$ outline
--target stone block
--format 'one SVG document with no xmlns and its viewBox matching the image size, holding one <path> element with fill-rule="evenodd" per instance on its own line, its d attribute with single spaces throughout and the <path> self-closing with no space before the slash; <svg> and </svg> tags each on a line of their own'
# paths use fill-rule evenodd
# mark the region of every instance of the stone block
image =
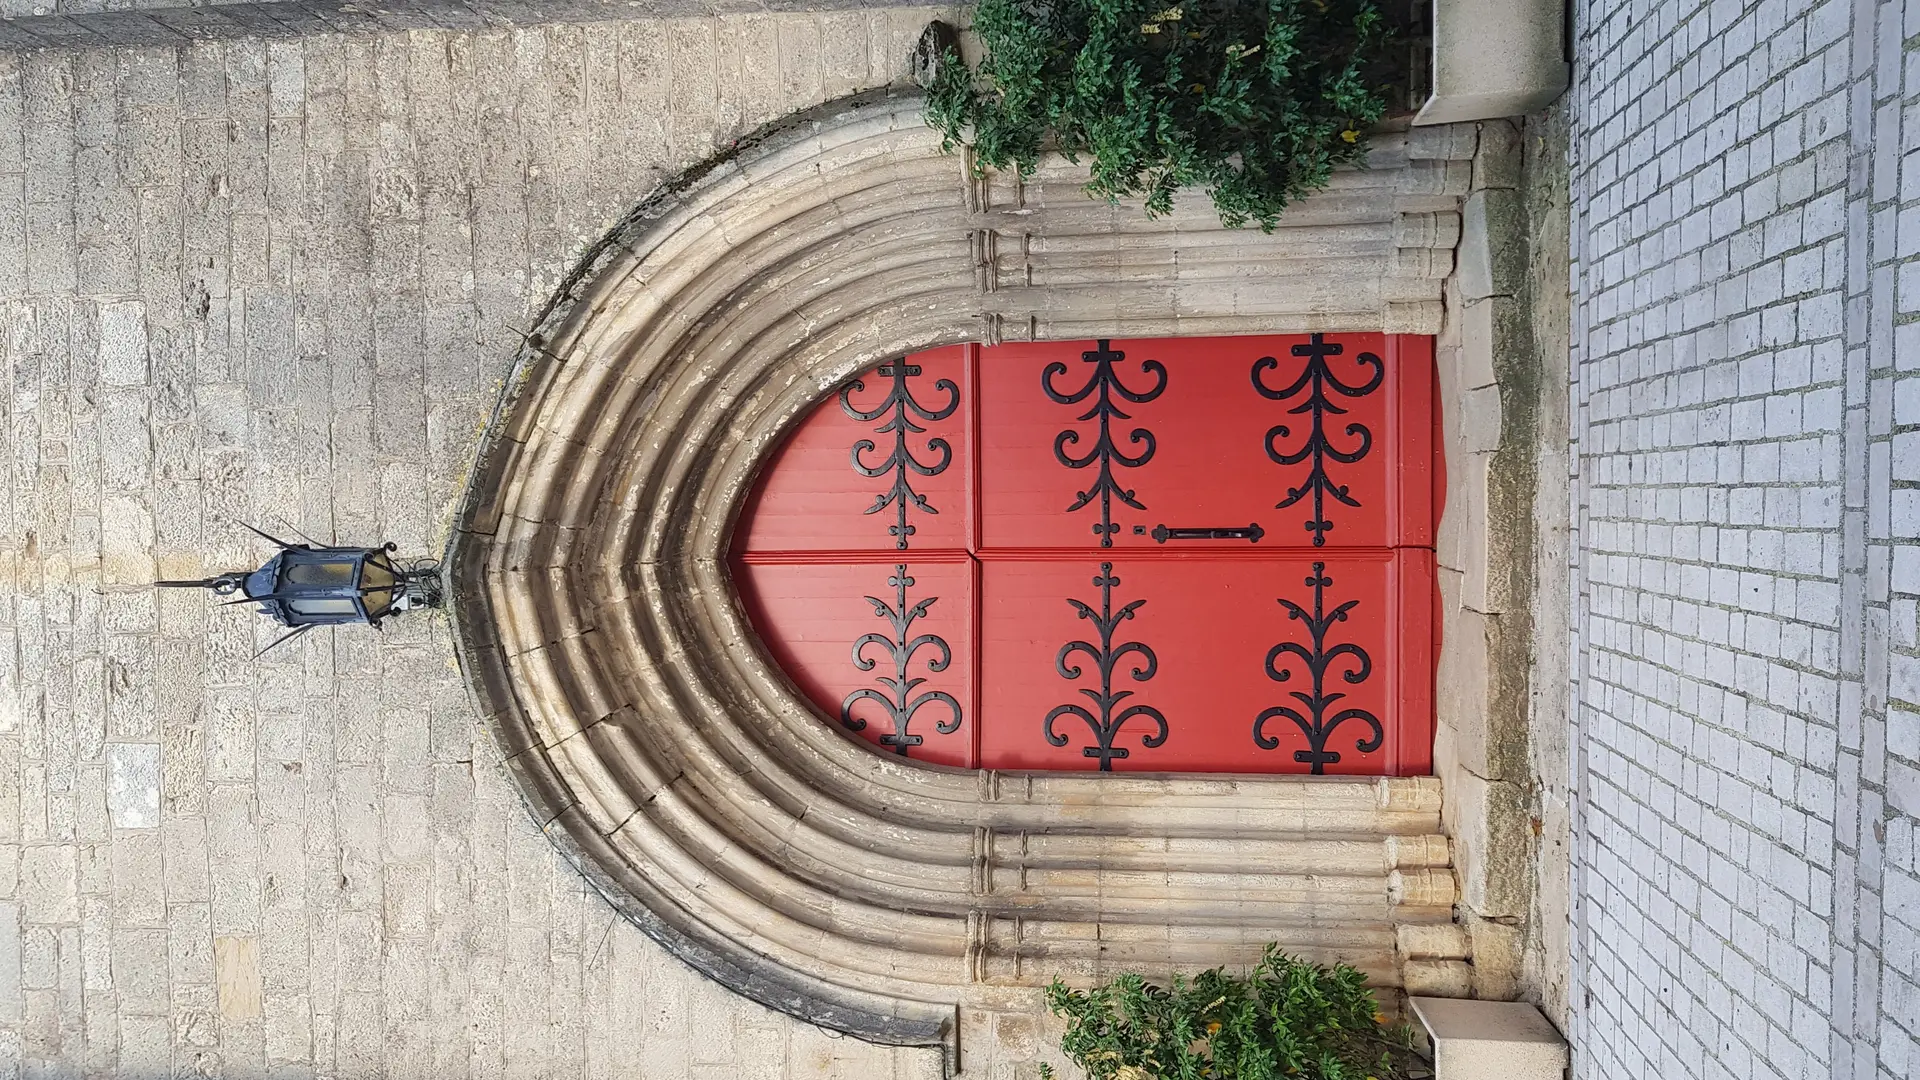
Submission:
<svg viewBox="0 0 1920 1080">
<path fill-rule="evenodd" d="M 1457 430 L 1460 450 L 1470 453 L 1486 453 L 1500 448 L 1503 432 L 1503 415 L 1500 389 L 1496 386 L 1485 386 L 1463 392 L 1459 400 L 1457 414 Z"/>
<path fill-rule="evenodd" d="M 1515 298 L 1496 295 L 1461 305 L 1459 320 L 1461 343 L 1461 355 L 1457 373 L 1460 389 L 1465 390 L 1495 385 L 1497 379 L 1496 358 L 1510 355 L 1525 345 L 1525 310 Z"/>
<path fill-rule="evenodd" d="M 1434 4 L 1432 94 L 1413 121 L 1417 126 L 1488 119 L 1529 114 L 1559 97 L 1569 83 L 1569 69 L 1562 55 L 1565 7 L 1551 0 L 1447 0 Z"/>
<path fill-rule="evenodd" d="M 21 912 L 19 903 L 0 900 L 0 1025 L 16 1025 L 21 1021 L 24 1002 L 21 976 L 22 968 Z"/>
<path fill-rule="evenodd" d="M 1464 205 L 1458 271 L 1461 296 L 1469 302 L 1493 296 L 1514 296 L 1520 291 L 1526 268 L 1525 236 L 1526 232 L 1524 203 L 1520 194 L 1513 190 L 1489 189 L 1470 193 Z"/>
<path fill-rule="evenodd" d="M 1432 335 L 1439 332 L 1444 316 L 1444 306 L 1440 301 L 1395 301 L 1387 304 L 1384 314 L 1383 332 L 1394 334 Z"/>
<path fill-rule="evenodd" d="M 1486 549 L 1485 534 L 1487 473 L 1490 454 L 1452 454 L 1447 461 L 1447 496 L 1436 540 L 1436 554 L 1441 567 L 1473 575 L 1485 565 Z M 1485 588 L 1477 580 L 1470 590 L 1476 601 Z M 1468 602 L 1464 591 L 1459 602 Z M 1481 605 L 1471 604 L 1479 611 Z"/>
<path fill-rule="evenodd" d="M 1408 960 L 1403 967 L 1403 990 L 1408 993 L 1443 998 L 1466 997 L 1472 990 L 1472 965 L 1462 960 Z"/>
<path fill-rule="evenodd" d="M 262 983 L 259 962 L 258 939 L 252 936 L 218 936 L 213 941 L 216 984 L 220 1016 L 229 1021 L 259 1019 L 262 1011 Z"/>
<path fill-rule="evenodd" d="M 211 896 L 206 818 L 197 816 L 183 816 L 176 812 L 165 816 L 160 833 L 164 842 L 164 896 L 167 903 L 206 902 Z M 161 892 L 161 882 L 156 880 L 149 886 L 154 893 Z M 116 853 L 127 844 L 127 838 L 115 844 Z M 119 879 L 118 864 L 116 859 L 116 883 Z"/>
<path fill-rule="evenodd" d="M 1496 119 L 1480 123 L 1478 145 L 1473 161 L 1474 172 L 1472 186 L 1474 190 L 1518 188 L 1521 184 L 1523 159 L 1518 125 L 1508 120 Z"/>
<path fill-rule="evenodd" d="M 149 356 L 144 302 L 129 300 L 102 304 L 99 313 L 98 359 L 101 379 L 106 386 L 137 387 L 147 385 Z"/>
<path fill-rule="evenodd" d="M 1473 981 L 1472 997 L 1484 1000 L 1507 1000 L 1517 995 L 1520 987 L 1523 941 L 1522 929 L 1516 923 L 1498 922 L 1467 914 L 1464 920 L 1472 951 Z"/>
<path fill-rule="evenodd" d="M 1448 496 L 1436 538 L 1436 556 L 1441 568 L 1461 574 L 1454 602 L 1465 608 L 1487 614 L 1502 614 L 1514 609 L 1517 592 L 1526 589 L 1533 567 L 1516 561 L 1516 551 L 1523 551 L 1531 532 L 1530 506 L 1515 506 L 1511 495 L 1512 479 L 1506 470 L 1495 472 L 1495 453 L 1461 453 L 1448 460 Z"/>
<path fill-rule="evenodd" d="M 116 928 L 113 932 L 112 977 L 122 1012 L 135 1014 L 164 1015 L 168 1010 L 169 960 L 168 935 L 165 929 Z"/>
<path fill-rule="evenodd" d="M 122 1013 L 118 1027 L 119 1061 L 123 1073 L 130 1074 L 171 1075 L 172 1068 L 171 1044 L 168 1019 L 165 1015 L 147 1016 L 127 1015 Z"/>
<path fill-rule="evenodd" d="M 1486 779 L 1458 767 L 1443 777 L 1446 800 L 1442 818 L 1454 843 L 1455 874 L 1460 886 L 1460 905 L 1474 914 L 1491 918 L 1525 918 L 1530 903 L 1532 866 L 1524 788 L 1516 783 Z"/>
<path fill-rule="evenodd" d="M 156 743 L 112 744 L 106 748 L 107 785 L 106 796 L 109 816 L 115 828 L 143 829 L 154 828 L 159 825 L 161 782 L 160 747 Z"/>
<path fill-rule="evenodd" d="M 78 920 L 78 881 L 76 851 L 70 846 L 40 845 L 25 848 L 20 859 L 19 897 L 25 922 L 37 924 L 67 924 Z"/>
<path fill-rule="evenodd" d="M 1455 762 L 1484 776 L 1492 772 L 1486 747 L 1488 720 L 1488 616 L 1467 609 L 1451 606 L 1445 608 L 1442 618 L 1442 647 L 1436 674 L 1435 698 L 1437 731 L 1435 754 L 1436 765 L 1444 761 Z"/>
<path fill-rule="evenodd" d="M 1404 136 L 1407 157 L 1414 160 L 1460 160 L 1472 157 L 1477 147 L 1478 126 L 1470 123 L 1443 125 L 1431 125 L 1412 128 Z"/>
<path fill-rule="evenodd" d="M 136 585 L 152 581 L 155 576 L 155 528 L 152 510 L 143 497 L 109 495 L 102 499 L 102 526 L 100 540 L 104 583 L 119 585 Z"/>
<path fill-rule="evenodd" d="M 111 889 L 116 925 L 164 925 L 167 911 L 163 872 L 163 845 L 161 837 L 151 832 L 137 831 L 120 835 L 111 846 Z"/>
<path fill-rule="evenodd" d="M 172 996 L 178 1001 L 211 1002 L 216 981 L 213 958 L 210 905 L 202 903 L 172 904 L 167 911 L 169 977 Z"/>
<path fill-rule="evenodd" d="M 1465 928 L 1457 923 L 1449 922 L 1434 924 L 1405 924 L 1396 928 L 1396 948 L 1401 958 L 1409 960 L 1457 959 L 1470 955 L 1470 947 Z"/>
<path fill-rule="evenodd" d="M 1523 1002 L 1469 1001 L 1413 995 L 1408 1003 L 1433 1044 L 1435 1080 L 1559 1080 L 1568 1064 L 1568 1053 L 1565 1041 L 1534 1005 Z"/>
</svg>

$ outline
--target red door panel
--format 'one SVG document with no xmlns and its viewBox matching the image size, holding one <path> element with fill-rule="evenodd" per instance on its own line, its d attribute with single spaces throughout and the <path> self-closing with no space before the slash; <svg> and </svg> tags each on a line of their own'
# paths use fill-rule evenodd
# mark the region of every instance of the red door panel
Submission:
<svg viewBox="0 0 1920 1080">
<path fill-rule="evenodd" d="M 1430 768 L 1432 552 L 1410 549 L 1392 554 L 1294 553 L 1263 559 L 1155 558 L 1151 556 L 983 562 L 981 582 L 982 766 L 1004 769 L 1263 772 L 1361 774 L 1423 772 Z"/>
<path fill-rule="evenodd" d="M 806 418 L 768 464 L 742 516 L 736 549 L 747 552 L 903 551 L 964 551 L 968 547 L 971 410 L 967 357 L 973 346 L 957 346 L 916 354 L 901 364 L 888 364 L 849 383 Z"/>
<path fill-rule="evenodd" d="M 1432 544 L 1432 363 L 1430 339 L 1354 334 L 1003 345 L 983 352 L 980 361 L 980 544 L 983 550 L 1130 548 L 1199 550 L 1261 545 L 1338 547 Z"/>
<path fill-rule="evenodd" d="M 780 666 L 836 726 L 885 750 L 921 761 L 960 766 L 974 765 L 974 563 L 964 555 L 939 561 L 916 558 L 909 563 L 736 563 L 736 581 L 755 628 Z"/>
</svg>

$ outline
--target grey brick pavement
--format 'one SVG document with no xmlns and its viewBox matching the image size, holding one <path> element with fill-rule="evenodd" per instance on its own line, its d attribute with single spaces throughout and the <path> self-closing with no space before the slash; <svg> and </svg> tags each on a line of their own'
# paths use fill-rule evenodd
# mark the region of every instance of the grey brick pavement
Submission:
<svg viewBox="0 0 1920 1080">
<path fill-rule="evenodd" d="M 193 45 L 0 53 L 0 546 L 0 1080 L 52 1076 L 845 1077 L 934 1076 L 934 1056 L 828 1037 L 705 983 L 615 917 L 541 838 L 504 780 L 461 688 L 443 621 L 403 617 L 386 632 L 320 634 L 249 664 L 269 628 L 190 593 L 157 594 L 143 582 L 255 564 L 264 552 L 237 522 L 362 543 L 392 538 L 410 555 L 435 551 L 514 337 L 578 252 L 659 179 L 761 121 L 898 75 L 929 8 L 201 42 Z"/>
<path fill-rule="evenodd" d="M 1920 3 L 1649 0 L 1576 6 L 1577 83 L 1573 91 L 1575 553 L 1576 772 L 1579 800 L 1572 1033 L 1581 1077 L 1908 1077 L 1920 1072 L 1920 895 L 1914 824 L 1920 809 L 1920 546 L 1920 51 Z"/>
</svg>

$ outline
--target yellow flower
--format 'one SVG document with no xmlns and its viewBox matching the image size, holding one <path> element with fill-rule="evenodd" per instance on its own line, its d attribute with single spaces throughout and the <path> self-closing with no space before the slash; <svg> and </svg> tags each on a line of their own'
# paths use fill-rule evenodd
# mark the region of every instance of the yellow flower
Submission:
<svg viewBox="0 0 1920 1080">
<path fill-rule="evenodd" d="M 1144 23 L 1140 28 L 1141 34 L 1159 34 L 1162 28 L 1156 23 Z"/>
<path fill-rule="evenodd" d="M 1203 93 L 1206 87 L 1204 83 L 1194 83 L 1190 88 L 1190 92 L 1197 94 Z"/>
<path fill-rule="evenodd" d="M 1180 21 L 1183 17 L 1183 12 L 1179 5 L 1165 9 L 1151 17 L 1154 22 Z"/>
<path fill-rule="evenodd" d="M 1206 1026 L 1207 1033 L 1210 1035 L 1216 1034 L 1221 1030 L 1222 1026 L 1221 1022 L 1217 1021 L 1209 1021 Z"/>
<path fill-rule="evenodd" d="M 1341 138 L 1348 143 L 1352 143 L 1357 142 L 1358 132 L 1350 129 L 1341 132 Z M 1381 1018 L 1376 1017 L 1377 1020 Z"/>
</svg>

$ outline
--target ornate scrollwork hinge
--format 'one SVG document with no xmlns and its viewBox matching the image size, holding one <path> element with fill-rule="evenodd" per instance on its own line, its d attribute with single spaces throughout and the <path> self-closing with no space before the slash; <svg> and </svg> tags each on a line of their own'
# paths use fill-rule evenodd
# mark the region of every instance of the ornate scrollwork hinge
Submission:
<svg viewBox="0 0 1920 1080">
<path fill-rule="evenodd" d="M 896 539 L 896 549 L 905 550 L 916 528 L 907 522 L 909 506 L 936 516 L 940 512 L 911 485 L 911 473 L 932 477 L 946 471 L 952 460 L 952 448 L 944 438 L 929 438 L 925 448 L 938 459 L 926 463 L 917 458 L 908 444 L 909 434 L 923 434 L 928 429 L 915 422 L 915 418 L 932 424 L 946 419 L 957 409 L 960 399 L 959 387 L 950 379 L 937 379 L 933 389 L 949 394 L 947 404 L 930 410 L 916 399 L 906 379 L 922 374 L 922 367 L 902 359 L 880 366 L 874 374 L 893 382 L 885 399 L 875 409 L 863 410 L 852 405 L 851 394 L 864 390 L 864 382 L 857 379 L 844 386 L 838 396 L 843 413 L 858 422 L 867 423 L 892 413 L 874 432 L 895 437 L 890 455 L 880 465 L 868 466 L 861 458 L 878 447 L 873 439 L 860 439 L 850 448 L 851 467 L 862 476 L 875 479 L 893 473 L 893 483 L 863 512 L 872 516 L 891 505 L 896 508 L 896 522 L 888 531 Z"/>
<path fill-rule="evenodd" d="M 1068 371 L 1068 365 L 1057 360 L 1047 365 L 1042 376 L 1042 389 L 1050 400 L 1070 406 L 1091 399 L 1091 405 L 1075 419 L 1099 423 L 1093 447 L 1077 458 L 1066 449 L 1079 443 L 1082 434 L 1072 427 L 1061 430 L 1055 437 L 1053 451 L 1058 463 L 1074 470 L 1099 465 L 1094 482 L 1078 493 L 1065 511 L 1072 514 L 1099 499 L 1102 519 L 1092 527 L 1104 547 L 1112 547 L 1112 537 L 1120 527 L 1112 521 L 1112 503 L 1115 498 L 1135 509 L 1145 510 L 1134 489 L 1121 487 L 1114 474 L 1114 467 L 1137 468 L 1152 460 L 1157 446 L 1152 431 L 1136 426 L 1127 436 L 1128 443 L 1141 448 L 1131 456 L 1117 447 L 1111 427 L 1112 421 L 1131 419 L 1114 398 L 1142 405 L 1158 398 L 1168 386 L 1167 370 L 1158 360 L 1143 360 L 1140 370 L 1156 380 L 1150 389 L 1135 391 L 1124 384 L 1113 367 L 1126 353 L 1112 350 L 1107 339 L 1100 339 L 1096 350 L 1082 353 L 1082 359 L 1096 367 L 1084 386 L 1068 394 L 1056 389 L 1052 380 Z"/>
<path fill-rule="evenodd" d="M 1092 701 L 1094 709 L 1071 703 L 1055 707 L 1044 717 L 1043 734 L 1051 745 L 1063 748 L 1071 739 L 1055 731 L 1055 720 L 1071 714 L 1086 723 L 1096 743 L 1082 748 L 1083 756 L 1098 759 L 1100 771 L 1112 771 L 1112 760 L 1130 757 L 1130 749 L 1113 745 L 1122 728 L 1137 717 L 1154 724 L 1154 730 L 1142 737 L 1143 746 L 1150 749 L 1164 744 L 1170 731 L 1163 713 L 1151 706 L 1137 703 L 1115 711 L 1134 691 L 1113 689 L 1114 670 L 1129 654 L 1136 658 L 1130 675 L 1137 683 L 1151 680 L 1157 672 L 1157 658 L 1150 646 L 1136 640 L 1115 645 L 1113 639 L 1119 624 L 1130 619 L 1147 602 L 1143 599 L 1131 601 L 1116 612 L 1112 606 L 1112 591 L 1121 581 L 1112 571 L 1112 563 L 1104 563 L 1092 582 L 1103 592 L 1099 611 L 1078 599 L 1067 599 L 1082 618 L 1093 622 L 1099 632 L 1099 646 L 1084 640 L 1074 640 L 1061 647 L 1056 657 L 1056 671 L 1063 679 L 1078 680 L 1084 669 L 1070 658 L 1081 652 L 1098 667 L 1100 689 L 1082 688 L 1078 691 Z"/>
<path fill-rule="evenodd" d="M 897 606 L 870 595 L 864 598 L 874 607 L 876 615 L 892 624 L 893 638 L 877 633 L 864 634 L 852 644 L 852 660 L 861 671 L 873 671 L 878 662 L 864 655 L 870 646 L 880 646 L 893 663 L 896 674 L 876 677 L 887 693 L 871 688 L 856 689 L 843 700 L 840 712 L 841 723 L 853 731 L 865 730 L 868 721 L 852 716 L 853 705 L 862 700 L 874 701 L 886 714 L 894 730 L 879 737 L 878 742 L 905 757 L 910 747 L 924 744 L 924 737 L 908 730 L 913 717 L 921 708 L 936 703 L 949 711 L 949 718 L 936 723 L 937 732 L 951 735 L 962 723 L 962 705 L 946 691 L 914 692 L 928 679 L 907 674 L 916 652 L 930 646 L 938 655 L 927 661 L 928 672 L 941 673 L 951 664 L 952 654 L 946 639 L 934 634 L 910 635 L 912 624 L 929 611 L 938 598 L 929 596 L 909 606 L 906 593 L 916 580 L 907 574 L 906 564 L 898 564 L 887 582 L 897 589 Z"/>
<path fill-rule="evenodd" d="M 1311 459 L 1311 470 L 1304 484 L 1290 488 L 1275 508 L 1286 509 L 1312 493 L 1314 511 L 1304 527 L 1313 534 L 1313 545 L 1324 546 L 1327 532 L 1335 527 L 1327 515 L 1325 501 L 1328 496 L 1349 507 L 1360 507 L 1360 501 L 1351 495 L 1349 485 L 1334 483 L 1327 470 L 1328 461 L 1349 465 L 1364 459 L 1372 447 L 1372 432 L 1357 421 L 1345 425 L 1345 434 L 1359 441 L 1350 451 L 1333 446 L 1327 431 L 1327 417 L 1345 415 L 1347 410 L 1330 397 L 1361 398 L 1379 389 L 1386 373 L 1381 359 L 1370 351 L 1357 354 L 1357 362 L 1373 371 L 1364 385 L 1347 384 L 1333 373 L 1326 358 L 1343 354 L 1342 344 L 1325 342 L 1324 335 L 1315 333 L 1308 344 L 1292 346 L 1291 355 L 1308 359 L 1299 376 L 1281 390 L 1270 389 L 1262 380 L 1262 372 L 1280 366 L 1273 356 L 1262 357 L 1253 364 L 1251 378 L 1256 391 L 1270 400 L 1289 400 L 1305 391 L 1305 401 L 1288 410 L 1289 414 L 1310 416 L 1311 427 L 1300 447 L 1285 453 L 1278 448 L 1277 440 L 1291 437 L 1291 426 L 1283 423 L 1270 428 L 1264 441 L 1267 455 L 1276 463 L 1287 467 Z"/>
<path fill-rule="evenodd" d="M 1324 774 L 1326 765 L 1340 762 L 1341 753 L 1325 749 L 1335 730 L 1351 719 L 1368 728 L 1356 742 L 1355 749 L 1363 754 L 1379 750 L 1385 740 L 1382 723 L 1372 712 L 1351 706 L 1328 715 L 1347 694 L 1326 689 L 1326 675 L 1336 660 L 1344 660 L 1346 667 L 1340 677 L 1352 686 L 1366 681 L 1372 673 L 1372 659 L 1361 646 L 1347 642 L 1328 647 L 1325 640 L 1332 625 L 1346 621 L 1359 600 L 1345 601 L 1329 612 L 1324 607 L 1324 592 L 1334 583 L 1322 562 L 1316 562 L 1305 583 L 1315 589 L 1312 613 L 1285 597 L 1277 601 L 1289 611 L 1289 617 L 1307 624 L 1312 648 L 1290 641 L 1274 645 L 1267 654 L 1264 667 L 1269 678 L 1277 682 L 1290 682 L 1294 671 L 1279 664 L 1288 655 L 1298 661 L 1311 679 L 1311 692 L 1289 691 L 1302 707 L 1274 706 L 1262 711 L 1253 723 L 1253 740 L 1261 749 L 1277 749 L 1280 739 L 1265 734 L 1265 726 L 1270 719 L 1284 718 L 1292 722 L 1308 740 L 1308 749 L 1294 751 L 1294 761 L 1310 764 L 1313 775 Z"/>
</svg>

